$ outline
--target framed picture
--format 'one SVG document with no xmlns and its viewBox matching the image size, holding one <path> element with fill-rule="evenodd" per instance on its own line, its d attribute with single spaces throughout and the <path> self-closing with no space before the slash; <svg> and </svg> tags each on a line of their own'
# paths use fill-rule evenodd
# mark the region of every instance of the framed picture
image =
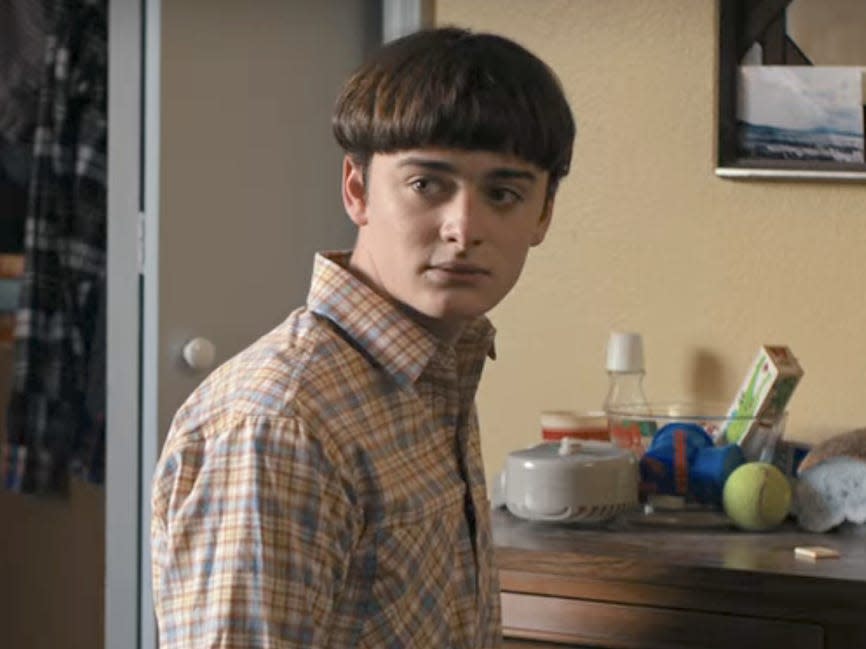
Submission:
<svg viewBox="0 0 866 649">
<path fill-rule="evenodd" d="M 866 2 L 858 0 L 720 0 L 719 93 L 717 175 L 724 177 L 866 181 L 864 126 L 866 114 Z"/>
</svg>

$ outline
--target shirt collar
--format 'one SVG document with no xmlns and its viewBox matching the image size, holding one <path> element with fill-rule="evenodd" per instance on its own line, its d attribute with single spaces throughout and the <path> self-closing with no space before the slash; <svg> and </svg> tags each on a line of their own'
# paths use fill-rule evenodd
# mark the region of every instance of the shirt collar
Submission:
<svg viewBox="0 0 866 649">
<path fill-rule="evenodd" d="M 412 384 L 417 380 L 442 343 L 435 335 L 410 318 L 392 302 L 380 295 L 348 270 L 350 251 L 330 251 L 316 254 L 307 305 L 315 313 L 330 320 L 402 385 Z M 486 354 L 495 359 L 493 344 L 495 330 L 487 318 L 482 316 L 469 323 L 454 346 L 458 354 Z"/>
</svg>

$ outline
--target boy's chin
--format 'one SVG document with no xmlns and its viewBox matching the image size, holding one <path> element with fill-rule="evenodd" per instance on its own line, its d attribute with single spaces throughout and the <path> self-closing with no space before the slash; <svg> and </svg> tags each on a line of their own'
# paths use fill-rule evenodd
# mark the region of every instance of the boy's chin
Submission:
<svg viewBox="0 0 866 649">
<path fill-rule="evenodd" d="M 452 307 L 432 309 L 425 310 L 424 316 L 431 320 L 435 320 L 444 324 L 459 324 L 468 322 L 477 318 L 485 314 L 488 310 L 476 305 L 464 307 Z"/>
<path fill-rule="evenodd" d="M 403 307 L 412 318 L 431 329 L 458 327 L 486 313 L 487 309 L 478 304 L 411 304 L 403 303 Z"/>
</svg>

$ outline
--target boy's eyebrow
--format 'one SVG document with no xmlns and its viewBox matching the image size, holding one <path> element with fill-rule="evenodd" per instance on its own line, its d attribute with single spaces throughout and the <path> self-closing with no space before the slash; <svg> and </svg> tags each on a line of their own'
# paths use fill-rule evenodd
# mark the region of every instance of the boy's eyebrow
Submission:
<svg viewBox="0 0 866 649">
<path fill-rule="evenodd" d="M 448 162 L 436 159 L 417 157 L 408 157 L 398 162 L 397 167 L 416 166 L 435 171 L 451 173 L 457 173 L 458 170 L 456 166 Z M 500 179 L 525 179 L 533 183 L 537 178 L 537 175 L 529 170 L 511 167 L 500 167 L 492 170 L 484 175 L 488 177 Z"/>
<path fill-rule="evenodd" d="M 514 179 L 525 179 L 533 182 L 537 179 L 537 175 L 531 171 L 527 170 L 507 167 L 493 169 L 488 175 L 495 178 Z"/>
<path fill-rule="evenodd" d="M 440 160 L 417 157 L 410 157 L 402 159 L 398 163 L 398 167 L 416 166 L 432 170 L 449 172 L 453 173 L 457 171 L 456 167 L 450 163 Z"/>
</svg>

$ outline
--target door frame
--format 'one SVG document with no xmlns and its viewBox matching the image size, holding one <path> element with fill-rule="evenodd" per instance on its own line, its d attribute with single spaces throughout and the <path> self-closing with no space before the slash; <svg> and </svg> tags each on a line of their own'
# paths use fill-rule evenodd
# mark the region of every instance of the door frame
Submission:
<svg viewBox="0 0 866 649">
<path fill-rule="evenodd" d="M 156 458 L 155 411 L 153 345 L 157 314 L 145 306 L 156 282 L 144 282 L 145 277 L 155 278 L 158 269 L 156 255 L 146 258 L 144 252 L 158 225 L 159 81 L 159 0 L 109 0 L 108 41 L 109 50 L 108 81 L 107 297 L 105 540 L 105 647 L 137 649 L 157 646 L 150 595 L 149 561 L 150 478 Z"/>
<path fill-rule="evenodd" d="M 137 640 L 140 572 L 139 545 L 141 536 L 139 510 L 140 498 L 139 353 L 140 317 L 138 221 L 141 207 L 140 174 L 142 18 L 140 0 L 110 0 L 108 10 L 108 128 L 107 213 L 106 433 L 105 514 L 105 647 L 137 647 Z"/>
</svg>

